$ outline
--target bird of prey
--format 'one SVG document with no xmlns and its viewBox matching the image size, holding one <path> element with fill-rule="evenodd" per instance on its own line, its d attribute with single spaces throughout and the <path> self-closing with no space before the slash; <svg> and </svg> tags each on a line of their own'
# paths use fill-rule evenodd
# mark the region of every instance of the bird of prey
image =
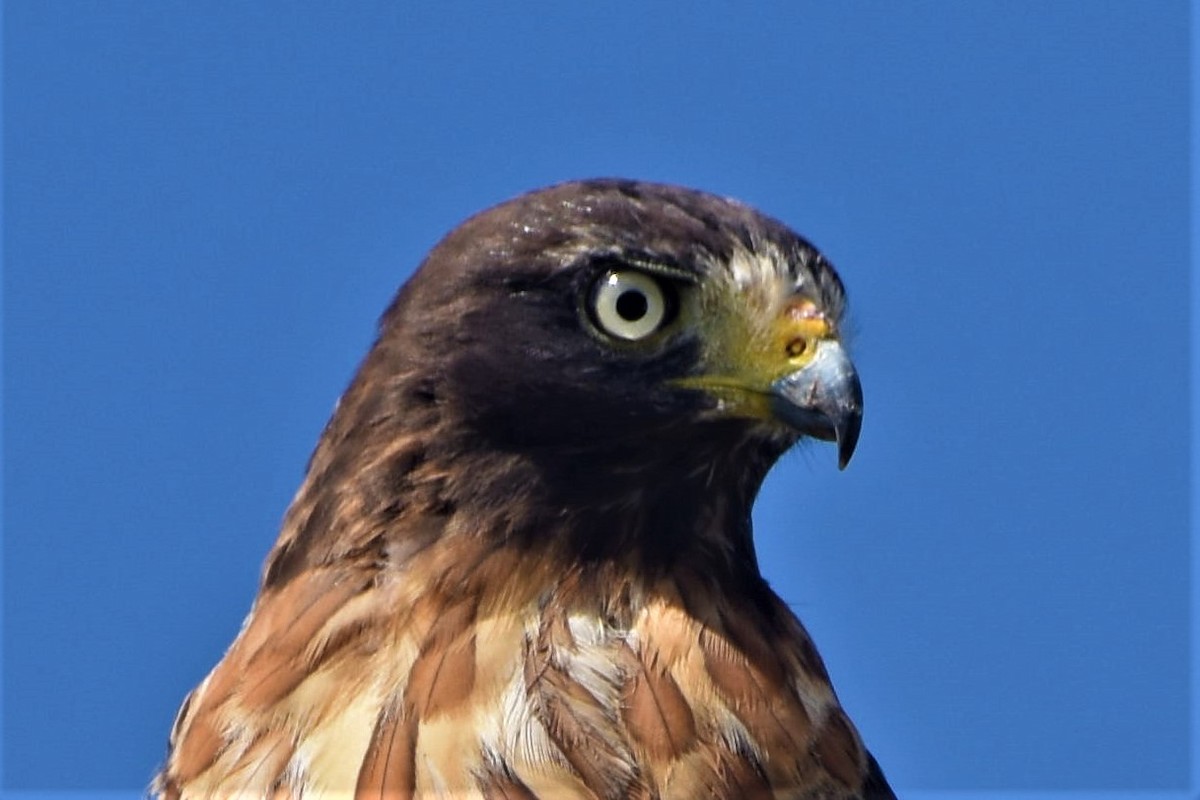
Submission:
<svg viewBox="0 0 1200 800">
<path fill-rule="evenodd" d="M 381 318 L 378 337 L 325 427 L 266 565 L 254 606 L 227 654 L 182 704 L 154 792 L 164 798 L 824 798 L 893 798 L 893 793 L 843 710 L 810 636 L 760 573 L 751 533 L 751 505 L 771 464 L 803 437 L 834 441 L 843 467 L 858 441 L 863 407 L 860 383 L 842 342 L 844 286 L 827 259 L 791 229 L 741 203 L 680 187 L 610 179 L 565 183 L 518 197 L 470 218 L 436 245 Z"/>
</svg>

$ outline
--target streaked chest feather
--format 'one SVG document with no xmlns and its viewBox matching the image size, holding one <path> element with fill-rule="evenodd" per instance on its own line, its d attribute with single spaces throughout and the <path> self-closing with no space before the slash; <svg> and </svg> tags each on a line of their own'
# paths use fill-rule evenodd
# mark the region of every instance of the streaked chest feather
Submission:
<svg viewBox="0 0 1200 800">
<path fill-rule="evenodd" d="M 543 798 L 853 797 L 867 761 L 858 737 L 840 709 L 802 627 L 789 617 L 787 636 L 767 638 L 741 612 L 709 599 L 684 603 L 673 587 L 664 592 L 635 592 L 615 607 L 573 600 L 591 593 L 568 590 L 532 597 L 461 595 L 433 603 L 417 598 L 400 621 L 367 635 L 368 619 L 346 611 L 342 624 L 358 628 L 360 645 L 321 661 L 283 695 L 264 705 L 250 686 L 218 703 L 204 695 L 236 656 L 236 648 L 197 693 L 197 710 L 180 728 L 208 723 L 219 732 L 205 757 L 187 734 L 177 760 L 193 759 L 191 779 L 182 782 L 182 797 L 350 797 Z M 313 658 L 311 643 L 297 658 Z M 253 618 L 242 638 L 253 632 Z"/>
</svg>

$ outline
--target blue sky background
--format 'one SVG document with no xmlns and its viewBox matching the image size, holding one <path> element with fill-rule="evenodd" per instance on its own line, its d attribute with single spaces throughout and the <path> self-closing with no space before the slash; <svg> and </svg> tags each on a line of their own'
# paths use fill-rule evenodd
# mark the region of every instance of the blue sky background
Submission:
<svg viewBox="0 0 1200 800">
<path fill-rule="evenodd" d="M 895 785 L 909 796 L 1109 789 L 1181 797 L 1198 788 L 1188 650 L 1196 592 L 1189 546 L 1189 310 L 1189 16 L 1186 2 L 944 2 L 528 4 L 6 2 L 4 12 L 4 274 L 3 789 L 135 792 L 152 776 L 177 705 L 232 640 L 253 596 L 261 563 L 330 409 L 372 340 L 375 319 L 429 247 L 467 215 L 527 189 L 575 177 L 617 175 L 674 182 L 739 197 L 786 221 L 829 254 L 849 286 L 867 411 L 859 452 L 839 475 L 831 447 L 813 446 L 786 458 L 771 476 L 755 513 L 764 571 L 813 632 L 848 709 Z"/>
</svg>

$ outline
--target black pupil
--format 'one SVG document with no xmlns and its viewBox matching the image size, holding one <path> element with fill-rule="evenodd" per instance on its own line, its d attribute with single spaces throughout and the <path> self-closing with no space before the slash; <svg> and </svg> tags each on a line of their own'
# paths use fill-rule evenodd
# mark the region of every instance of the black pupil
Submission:
<svg viewBox="0 0 1200 800">
<path fill-rule="evenodd" d="M 632 322 L 637 321 L 644 317 L 648 310 L 648 300 L 642 292 L 634 290 L 629 290 L 620 294 L 616 301 L 616 311 L 624 320 Z"/>
</svg>

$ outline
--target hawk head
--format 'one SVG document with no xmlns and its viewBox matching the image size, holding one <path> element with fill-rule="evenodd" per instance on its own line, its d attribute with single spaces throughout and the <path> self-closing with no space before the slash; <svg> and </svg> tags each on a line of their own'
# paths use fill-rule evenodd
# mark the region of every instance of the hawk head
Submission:
<svg viewBox="0 0 1200 800">
<path fill-rule="evenodd" d="M 840 343 L 844 290 L 833 269 L 813 247 L 781 224 L 738 203 L 678 187 L 599 179 L 565 184 L 519 197 L 468 220 L 436 246 L 381 319 L 380 336 L 335 410 L 269 556 L 259 597 L 233 647 L 185 703 L 172 735 L 170 761 L 155 785 L 165 797 L 349 794 L 359 797 L 488 796 L 893 798 L 834 695 L 820 658 L 800 623 L 761 577 L 754 554 L 749 510 L 767 469 L 802 436 L 835 441 L 842 467 L 854 452 L 862 416 L 861 385 Z"/>
<path fill-rule="evenodd" d="M 776 458 L 803 436 L 835 441 L 844 468 L 858 441 L 863 405 L 859 381 L 839 337 L 844 305 L 843 287 L 834 269 L 815 248 L 785 226 L 738 202 L 679 187 L 620 180 L 571 182 L 527 194 L 474 216 L 437 244 L 382 318 L 380 338 L 343 400 L 313 460 L 318 477 L 325 459 L 328 477 L 365 476 L 385 506 L 396 482 L 411 483 L 422 475 L 439 483 L 435 494 L 451 506 L 500 515 L 501 536 L 568 528 L 576 551 L 599 555 L 632 550 L 670 559 L 704 539 L 695 531 L 712 529 L 712 544 L 753 562 L 747 513 L 763 477 Z M 291 572 L 304 537 L 280 553 L 272 570 Z M 393 444 L 420 438 L 417 455 Z"/>
</svg>

